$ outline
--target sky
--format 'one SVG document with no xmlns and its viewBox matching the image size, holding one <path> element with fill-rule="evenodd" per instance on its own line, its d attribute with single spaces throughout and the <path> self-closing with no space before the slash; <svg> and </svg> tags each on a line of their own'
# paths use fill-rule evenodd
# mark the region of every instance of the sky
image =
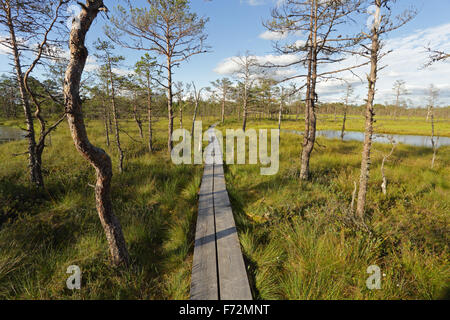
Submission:
<svg viewBox="0 0 450 320">
<path fill-rule="evenodd" d="M 418 15 L 406 25 L 390 34 L 385 40 L 385 48 L 393 51 L 381 61 L 385 68 L 380 71 L 377 86 L 376 103 L 392 103 L 394 99 L 392 87 L 396 80 L 404 80 L 409 94 L 405 97 L 410 107 L 424 106 L 426 99 L 426 88 L 433 83 L 440 91 L 439 105 L 450 105 L 450 62 L 440 62 L 427 69 L 421 68 L 428 58 L 424 47 L 430 45 L 434 48 L 450 52 L 450 0 L 397 0 L 396 11 L 400 11 L 411 5 L 418 9 Z M 247 51 L 256 56 L 261 61 L 290 61 L 291 57 L 277 57 L 273 47 L 273 40 L 278 37 L 268 32 L 262 24 L 270 17 L 271 10 L 282 0 L 191 0 L 191 10 L 210 19 L 205 28 L 208 35 L 207 44 L 211 47 L 210 52 L 193 57 L 175 70 L 174 81 L 193 82 L 199 87 L 210 86 L 210 82 L 223 77 L 233 77 L 230 73 L 233 69 L 232 58 Z M 318 93 L 320 101 L 342 101 L 345 94 L 345 85 L 341 82 L 329 81 L 319 84 Z M 88 46 L 93 53 L 92 43 L 98 38 L 106 39 L 103 28 L 108 19 L 102 14 L 95 22 L 87 38 Z M 355 91 L 353 102 L 361 104 L 367 94 L 366 83 L 347 73 L 343 77 L 354 85 Z M 116 51 L 127 58 L 118 71 L 125 74 L 144 52 L 128 50 L 120 48 Z M 9 61 L 4 48 L 0 48 L 0 74 L 10 70 Z M 95 60 L 91 55 L 86 69 L 91 72 L 98 66 Z M 301 34 L 290 35 L 289 40 L 298 41 L 304 40 Z M 120 1 L 105 0 L 105 4 L 111 9 Z M 363 80 L 368 68 L 360 68 L 357 73 Z M 137 6 L 145 6 L 146 0 L 132 1 Z M 302 70 L 287 70 L 286 74 L 302 73 Z"/>
</svg>

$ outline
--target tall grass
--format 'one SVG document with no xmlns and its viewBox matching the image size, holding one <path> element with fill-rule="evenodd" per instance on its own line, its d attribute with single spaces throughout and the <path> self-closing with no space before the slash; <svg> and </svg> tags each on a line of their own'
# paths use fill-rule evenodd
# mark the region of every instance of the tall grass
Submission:
<svg viewBox="0 0 450 320">
<path fill-rule="evenodd" d="M 430 170 L 432 150 L 400 145 L 385 166 L 389 190 L 385 197 L 381 192 L 380 166 L 383 153 L 389 152 L 389 145 L 374 144 L 374 148 L 367 207 L 368 219 L 371 234 L 357 229 L 347 221 L 354 181 L 358 181 L 361 149 L 361 143 L 319 139 L 311 163 L 312 179 L 308 182 L 299 182 L 301 137 L 282 132 L 280 172 L 274 176 L 261 176 L 259 165 L 236 165 L 225 168 L 227 185 L 254 296 L 259 299 L 433 299 L 449 297 L 450 171 L 450 147 L 440 147 L 435 168 Z M 158 121 L 155 125 L 156 152 L 152 155 L 147 154 L 145 142 L 141 144 L 135 122 L 122 120 L 122 128 L 131 135 L 122 138 L 126 156 L 124 174 L 114 173 L 112 188 L 114 210 L 122 225 L 132 261 L 130 269 L 111 268 L 106 240 L 95 209 L 93 190 L 90 186 L 95 179 L 93 170 L 76 151 L 65 123 L 58 128 L 44 154 L 45 190 L 36 190 L 29 185 L 25 156 L 12 156 L 26 150 L 26 141 L 13 142 L 0 145 L 0 299 L 188 299 L 197 206 L 197 194 L 202 174 L 202 166 L 172 165 L 166 150 L 166 121 Z M 114 145 L 106 148 L 102 123 L 92 120 L 88 125 L 89 135 L 95 144 L 105 148 L 112 157 L 115 171 L 118 159 Z M 377 264 L 383 273 L 381 290 L 370 290 L 366 288 L 367 266 Z M 82 290 L 71 291 L 66 288 L 67 268 L 71 265 L 78 265 L 82 272 Z M 251 123 L 250 127 L 271 127 L 271 121 Z M 290 121 L 282 124 L 302 131 L 301 123 Z M 224 127 L 239 127 L 240 123 L 228 121 Z M 215 121 L 209 118 L 203 129 Z"/>
<path fill-rule="evenodd" d="M 25 156 L 12 156 L 25 151 L 26 141 L 13 142 L 0 145 L 0 225 L 0 299 L 188 299 L 197 203 L 197 195 L 202 173 L 202 166 L 173 166 L 165 147 L 167 136 L 166 121 L 158 121 L 155 125 L 156 152 L 152 155 L 148 154 L 145 141 L 141 144 L 136 125 L 131 121 L 122 120 L 122 127 L 133 139 L 126 135 L 122 137 L 126 157 L 124 174 L 117 173 L 117 154 L 113 143 L 106 148 L 102 123 L 95 121 L 88 122 L 88 131 L 93 143 L 102 147 L 112 156 L 114 172 L 112 190 L 114 211 L 121 223 L 132 261 L 130 269 L 114 269 L 109 262 L 107 243 L 96 212 L 92 185 L 95 180 L 93 168 L 76 152 L 66 124 L 62 124 L 52 136 L 52 145 L 46 148 L 43 159 L 46 187 L 43 191 L 32 188 L 28 181 Z M 78 265 L 82 272 L 82 289 L 72 291 L 66 288 L 67 267 L 71 265 Z"/>
<path fill-rule="evenodd" d="M 387 196 L 383 195 L 380 187 L 382 180 L 380 169 L 382 155 L 389 152 L 389 145 L 374 144 L 367 205 L 367 220 L 371 233 L 358 229 L 349 222 L 349 210 L 355 181 L 359 181 L 359 176 L 362 146 L 360 142 L 344 142 L 319 138 L 311 160 L 312 179 L 306 183 L 299 180 L 301 137 L 287 133 L 281 133 L 280 172 L 273 176 L 260 176 L 259 165 L 227 166 L 226 179 L 239 232 L 242 247 L 255 297 L 259 299 L 436 299 L 449 297 L 450 283 L 449 245 L 450 225 L 450 147 L 442 147 L 439 152 L 439 163 L 434 169 L 430 169 L 432 150 L 400 145 L 386 166 L 386 174 L 389 182 Z M 382 290 L 368 290 L 366 280 L 371 275 L 365 272 L 370 265 L 378 265 L 382 272 Z M 256 122 L 248 128 L 260 128 L 265 125 Z M 229 122 L 225 127 L 239 127 L 238 123 Z"/>
</svg>

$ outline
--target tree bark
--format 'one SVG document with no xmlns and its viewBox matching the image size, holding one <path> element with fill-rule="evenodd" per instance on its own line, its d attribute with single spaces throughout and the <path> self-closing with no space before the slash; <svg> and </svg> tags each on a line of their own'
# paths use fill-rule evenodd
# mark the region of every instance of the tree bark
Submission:
<svg viewBox="0 0 450 320">
<path fill-rule="evenodd" d="M 437 151 L 438 150 L 437 145 L 437 141 L 435 141 L 434 132 L 434 113 L 433 106 L 431 106 L 430 109 L 431 125 L 432 129 L 431 134 L 431 140 L 433 153 L 431 165 L 431 169 L 435 168 L 434 167 Z"/>
<path fill-rule="evenodd" d="M 149 152 L 152 153 L 153 151 L 153 138 L 152 119 L 152 101 L 151 82 L 150 78 L 148 75 L 147 82 L 147 110 L 149 126 L 148 129 L 149 138 L 148 142 Z"/>
<path fill-rule="evenodd" d="M 384 195 L 388 194 L 387 193 L 387 184 L 388 184 L 384 169 L 385 164 L 388 159 L 390 158 L 394 151 L 396 146 L 395 142 L 392 137 L 390 140 L 392 144 L 392 147 L 390 153 L 384 156 L 382 162 L 381 169 L 380 167 L 382 177 L 382 181 L 381 188 Z"/>
<path fill-rule="evenodd" d="M 345 100 L 345 103 L 343 115 L 343 120 L 341 132 L 341 138 L 342 142 L 344 140 L 345 130 L 346 121 L 348 109 L 350 95 L 351 93 L 351 88 L 352 87 L 348 86 Z"/>
<path fill-rule="evenodd" d="M 172 67 L 171 60 L 168 56 L 167 60 L 168 78 L 168 86 L 167 90 L 168 94 L 168 121 L 169 119 L 168 128 L 168 150 L 169 154 L 171 153 L 173 146 L 172 138 L 173 128 L 173 122 L 174 118 L 173 113 L 173 100 L 172 79 Z"/>
<path fill-rule="evenodd" d="M 115 84 L 113 76 L 111 63 L 110 61 L 108 65 L 109 69 L 109 74 L 111 86 L 111 101 L 114 126 L 116 143 L 119 154 L 119 172 L 123 174 L 123 167 L 124 153 L 122 147 L 121 148 L 120 136 L 117 111 L 115 95 Z"/>
<path fill-rule="evenodd" d="M 247 88 L 244 88 L 244 93 L 243 110 L 243 126 L 242 126 L 244 133 L 246 129 L 247 119 L 247 115 L 248 113 L 247 108 L 248 98 L 247 93 L 248 95 Z"/>
<path fill-rule="evenodd" d="M 311 7 L 311 37 L 312 45 L 309 50 L 307 86 L 305 121 L 305 131 L 301 161 L 300 180 L 308 180 L 310 175 L 310 158 L 314 147 L 316 135 L 316 117 L 315 110 L 316 92 L 317 70 L 317 4 L 316 2 Z"/>
<path fill-rule="evenodd" d="M 281 128 L 282 117 L 283 107 L 283 98 L 284 92 L 282 88 L 281 99 L 279 108 L 278 125 L 278 129 L 280 132 Z M 281 138 L 281 137 L 279 134 L 279 143 Z"/>
<path fill-rule="evenodd" d="M 8 20 L 8 24 L 11 40 L 11 45 L 14 57 L 14 63 L 17 81 L 19 87 L 20 97 L 22 103 L 25 116 L 27 131 L 26 137 L 28 141 L 28 158 L 30 179 L 31 183 L 38 187 L 43 187 L 44 185 L 41 167 L 41 161 L 39 161 L 36 148 L 36 142 L 33 118 L 28 95 L 25 86 L 17 40 L 11 14 L 11 6 L 8 4 L 6 15 Z"/>
<path fill-rule="evenodd" d="M 380 47 L 377 27 L 374 25 L 372 29 L 372 33 L 371 37 L 372 41 L 371 52 L 371 69 L 368 78 L 368 96 L 365 115 L 365 135 L 362 156 L 360 179 L 358 197 L 356 215 L 359 220 L 363 221 L 365 216 L 365 208 L 371 160 L 370 158 L 371 154 L 372 138 L 373 134 L 374 108 L 373 104 L 375 95 L 375 89 L 377 77 L 378 65 L 378 55 Z"/>
<path fill-rule="evenodd" d="M 91 25 L 100 10 L 106 10 L 102 0 L 89 0 L 82 8 L 79 18 L 79 24 L 72 27 L 69 44 L 70 48 L 70 61 L 66 71 L 64 91 L 65 105 L 70 130 L 76 148 L 85 159 L 95 168 L 97 179 L 95 190 L 96 205 L 99 217 L 105 233 L 109 246 L 112 262 L 115 265 L 123 265 L 127 266 L 129 263 L 129 257 L 121 226 L 113 211 L 110 189 L 112 177 L 112 166 L 111 159 L 105 151 L 92 145 L 88 138 L 83 116 L 81 99 L 79 93 L 81 77 L 85 66 L 88 55 L 88 51 L 85 45 L 85 37 Z"/>
<path fill-rule="evenodd" d="M 108 122 L 109 114 L 106 102 L 105 102 L 104 98 L 102 98 L 102 102 L 104 111 L 104 120 L 105 128 L 106 140 L 106 144 L 109 148 L 110 145 L 109 132 Z"/>
<path fill-rule="evenodd" d="M 179 119 L 180 123 L 180 127 L 182 130 L 183 126 L 183 106 L 181 101 L 180 104 L 180 108 L 179 112 L 180 120 Z"/>
<path fill-rule="evenodd" d="M 344 107 L 343 120 L 341 132 L 341 138 L 342 142 L 344 140 L 345 130 L 346 121 L 347 113 L 347 106 Z"/>
<path fill-rule="evenodd" d="M 226 95 L 226 91 L 224 90 L 222 102 L 222 106 L 221 121 L 223 125 L 225 118 L 225 111 Z"/>
<path fill-rule="evenodd" d="M 139 133 L 142 140 L 144 138 L 143 133 L 142 122 L 139 115 L 137 105 L 137 95 L 135 90 L 134 94 L 133 109 L 133 113 L 134 119 L 138 127 Z"/>
<path fill-rule="evenodd" d="M 194 133 L 195 123 L 197 115 L 199 103 L 199 102 L 196 98 L 195 105 L 193 119 L 193 121 L 191 131 L 191 137 L 193 137 Z"/>
</svg>

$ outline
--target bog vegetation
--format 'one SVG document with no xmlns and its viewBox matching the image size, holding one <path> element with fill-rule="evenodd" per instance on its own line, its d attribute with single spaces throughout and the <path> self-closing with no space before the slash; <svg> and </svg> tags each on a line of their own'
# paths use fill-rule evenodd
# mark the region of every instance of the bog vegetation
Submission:
<svg viewBox="0 0 450 320">
<path fill-rule="evenodd" d="M 194 132 L 194 121 L 203 121 L 203 129 L 217 123 L 219 129 L 281 128 L 280 171 L 275 176 L 259 176 L 259 165 L 232 165 L 225 167 L 226 179 L 253 294 L 255 299 L 436 299 L 449 297 L 450 171 L 450 146 L 440 144 L 439 137 L 450 137 L 450 107 L 439 105 L 440 93 L 434 85 L 424 88 L 428 100 L 422 107 L 408 108 L 406 79 L 391 84 L 395 99 L 390 103 L 376 104 L 378 74 L 387 53 L 382 44 L 391 32 L 412 21 L 417 12 L 411 9 L 397 16 L 392 13 L 393 0 L 300 1 L 286 0 L 263 25 L 271 32 L 303 32 L 307 41 L 274 45 L 276 54 L 295 54 L 298 74 L 288 78 L 280 76 L 286 66 L 260 62 L 249 50 L 235 58 L 236 70 L 229 78 L 216 79 L 207 87 L 177 81 L 173 71 L 194 56 L 209 52 L 205 27 L 210 20 L 193 13 L 188 0 L 148 0 L 142 10 L 130 2 L 125 6 L 107 8 L 107 0 L 86 0 L 68 30 L 66 24 L 69 1 L 0 0 L 0 29 L 7 35 L 0 38 L 0 44 L 7 48 L 14 69 L 0 77 L 0 126 L 16 128 L 25 134 L 17 141 L 0 141 L 0 299 L 188 299 L 199 188 L 203 169 L 197 165 L 176 165 L 171 162 L 172 131 L 179 127 Z M 367 97 L 355 97 L 351 83 L 342 83 L 342 100 L 324 103 L 316 84 L 360 72 L 367 84 Z M 389 137 L 390 145 L 372 141 L 377 134 L 400 134 L 429 136 L 431 147 L 417 147 L 398 143 Z M 358 19 L 366 6 L 373 5 L 378 13 L 369 28 L 352 27 L 353 33 L 343 36 L 340 28 Z M 366 285 L 368 266 L 377 264 L 383 272 L 381 290 L 369 290 Z M 82 269 L 82 290 L 71 290 L 66 287 L 67 269 L 72 264 Z M 86 40 L 92 24 L 100 19 L 106 24 L 105 33 L 88 52 Z M 447 62 L 449 55 L 438 48 L 429 48 L 430 56 L 423 66 Z M 136 65 L 126 65 L 120 52 L 121 47 L 143 53 Z M 327 139 L 316 135 L 319 130 L 337 130 L 341 139 Z M 348 131 L 364 132 L 364 142 L 344 140 Z M 360 57 L 361 63 L 341 68 L 348 55 Z M 90 56 L 95 56 L 99 66 L 94 70 L 84 70 Z M 133 71 L 127 75 L 117 72 L 121 67 Z M 288 131 L 303 131 L 303 137 Z"/>
</svg>

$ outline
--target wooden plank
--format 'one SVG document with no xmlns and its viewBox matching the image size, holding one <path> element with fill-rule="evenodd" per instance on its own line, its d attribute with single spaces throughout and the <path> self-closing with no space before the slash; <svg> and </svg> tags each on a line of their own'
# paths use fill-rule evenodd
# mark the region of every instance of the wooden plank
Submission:
<svg viewBox="0 0 450 320">
<path fill-rule="evenodd" d="M 251 300 L 252 297 L 242 253 L 235 223 L 225 183 L 223 165 L 218 164 L 214 166 L 214 202 L 216 226 L 216 233 L 217 251 L 220 298 L 222 300 Z"/>
<path fill-rule="evenodd" d="M 214 170 L 213 165 L 205 165 L 204 173 L 199 194 L 199 201 L 193 262 L 190 295 L 191 300 L 219 300 L 218 291 L 217 267 L 215 233 L 213 197 L 213 180 Z"/>
</svg>

